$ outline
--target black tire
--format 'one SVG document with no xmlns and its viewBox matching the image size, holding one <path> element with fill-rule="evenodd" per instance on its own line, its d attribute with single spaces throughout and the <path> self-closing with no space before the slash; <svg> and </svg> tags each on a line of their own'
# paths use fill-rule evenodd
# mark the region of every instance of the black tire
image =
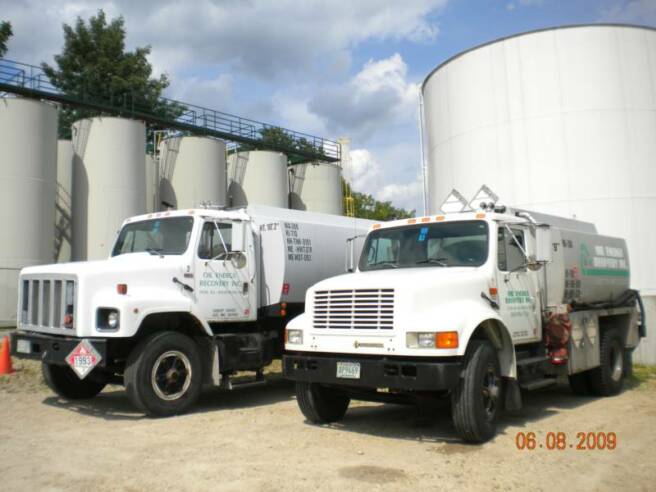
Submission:
<svg viewBox="0 0 656 492">
<path fill-rule="evenodd" d="M 483 340 L 473 340 L 467 350 L 465 357 L 463 372 L 459 384 L 451 394 L 452 420 L 457 432 L 464 441 L 474 443 L 484 442 L 492 438 L 496 433 L 496 426 L 503 404 L 503 386 L 497 352 L 490 342 Z"/>
<path fill-rule="evenodd" d="M 593 394 L 600 396 L 612 396 L 618 394 L 622 389 L 625 377 L 626 353 L 623 346 L 623 340 L 621 334 L 618 330 L 606 330 L 601 334 L 600 355 L 600 365 L 589 371 L 589 381 Z"/>
<path fill-rule="evenodd" d="M 573 393 L 579 396 L 588 396 L 592 394 L 592 390 L 591 385 L 589 379 L 589 371 L 586 371 L 578 373 L 569 375 L 568 378 L 570 387 Z"/>
<path fill-rule="evenodd" d="M 138 409 L 153 417 L 164 417 L 184 413 L 197 399 L 201 391 L 202 375 L 202 366 L 197 345 L 190 337 L 176 332 L 159 332 L 146 338 L 132 350 L 128 358 L 124 375 L 124 383 L 129 398 Z"/>
<path fill-rule="evenodd" d="M 296 382 L 295 387 L 298 405 L 306 419 L 311 422 L 316 424 L 336 422 L 343 418 L 347 410 L 350 403 L 350 399 L 344 392 L 334 388 L 325 387 L 316 383 L 300 382 Z"/>
<path fill-rule="evenodd" d="M 50 364 L 42 362 L 42 371 L 43 377 L 48 387 L 58 395 L 64 398 L 72 400 L 89 399 L 94 397 L 103 390 L 107 383 L 95 374 L 91 373 L 86 378 L 81 380 L 70 367 Z"/>
</svg>

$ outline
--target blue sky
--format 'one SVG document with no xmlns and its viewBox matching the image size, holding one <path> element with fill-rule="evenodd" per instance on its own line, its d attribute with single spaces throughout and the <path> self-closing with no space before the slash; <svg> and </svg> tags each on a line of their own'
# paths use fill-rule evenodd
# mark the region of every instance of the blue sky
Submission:
<svg viewBox="0 0 656 492">
<path fill-rule="evenodd" d="M 126 20 L 128 48 L 151 44 L 151 61 L 156 71 L 169 74 L 171 81 L 167 96 L 329 138 L 347 136 L 352 139 L 351 165 L 344 172 L 355 188 L 403 207 L 422 211 L 418 119 L 418 94 L 422 80 L 435 66 L 459 52 L 491 40 L 529 30 L 568 24 L 604 22 L 626 22 L 656 26 L 656 0 L 355 0 L 348 2 L 333 0 L 192 0 L 183 2 L 168 0 L 89 0 L 0 0 L 0 20 L 11 20 L 15 34 L 6 57 L 33 64 L 49 60 L 60 51 L 63 41 L 61 23 L 72 23 L 78 15 L 86 19 L 102 7 L 111 18 L 122 14 Z"/>
</svg>

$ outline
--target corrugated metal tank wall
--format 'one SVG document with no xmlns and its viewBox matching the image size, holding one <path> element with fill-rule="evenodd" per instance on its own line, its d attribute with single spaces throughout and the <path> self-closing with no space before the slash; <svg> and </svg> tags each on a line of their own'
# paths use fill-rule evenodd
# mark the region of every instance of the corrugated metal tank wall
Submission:
<svg viewBox="0 0 656 492">
<path fill-rule="evenodd" d="M 423 86 L 425 144 L 427 153 L 429 210 L 434 213 L 453 187 L 470 197 L 484 182 L 507 204 L 594 222 L 601 233 L 627 238 L 630 253 L 632 285 L 648 296 L 656 295 L 656 263 L 652 259 L 656 241 L 653 213 L 656 207 L 656 30 L 648 28 L 595 25 L 545 30 L 512 37 L 473 49 L 444 63 L 427 78 Z M 639 350 L 649 352 L 640 359 L 656 363 L 656 337 L 652 336 Z M 656 312 L 651 312 L 652 330 L 656 327 Z"/>
<path fill-rule="evenodd" d="M 57 145 L 57 177 L 56 192 L 55 215 L 55 249 L 54 254 L 56 262 L 69 262 L 72 258 L 72 199 L 73 191 L 72 187 L 73 183 L 73 150 L 72 141 L 68 140 L 58 140 Z"/>
<path fill-rule="evenodd" d="M 55 195 L 57 164 L 57 110 L 53 105 L 37 101 L 15 98 L 0 98 L 0 222 L 2 226 L 2 239 L 0 243 L 0 326 L 12 326 L 16 325 L 18 273 L 22 267 L 53 262 L 53 245 L 55 216 Z"/>
<path fill-rule="evenodd" d="M 283 153 L 268 151 L 233 152 L 228 158 L 228 198 L 230 206 L 245 206 L 249 204 L 255 204 L 266 205 L 283 208 L 288 208 L 288 183 L 287 158 Z"/>
<path fill-rule="evenodd" d="M 335 164 L 323 162 L 292 165 L 289 169 L 290 197 L 290 204 L 292 209 L 303 210 L 338 215 L 343 215 L 343 205 L 341 181 L 341 167 Z"/>
<path fill-rule="evenodd" d="M 177 209 L 198 207 L 202 202 L 210 202 L 214 205 L 221 206 L 226 205 L 227 182 L 226 175 L 226 147 L 223 141 L 207 137 L 170 137 L 163 140 L 159 146 L 160 173 L 161 177 L 160 188 L 160 200 L 162 208 L 172 208 Z"/>
<path fill-rule="evenodd" d="M 146 198 L 146 212 L 152 212 L 159 211 L 159 188 L 160 182 L 158 161 L 152 154 L 146 154 L 145 159 Z"/>
<path fill-rule="evenodd" d="M 146 188 L 144 158 L 145 154 L 145 125 L 139 121 L 109 117 L 98 117 L 78 121 L 73 124 L 73 144 L 74 150 L 73 171 L 73 185 L 75 192 L 73 198 L 73 260 L 94 260 L 108 257 L 119 227 L 126 217 L 146 213 Z"/>
</svg>

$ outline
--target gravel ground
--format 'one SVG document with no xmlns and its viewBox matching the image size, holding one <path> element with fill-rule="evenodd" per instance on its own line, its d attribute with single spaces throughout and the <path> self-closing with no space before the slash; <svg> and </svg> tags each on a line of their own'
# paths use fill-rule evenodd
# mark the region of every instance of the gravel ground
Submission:
<svg viewBox="0 0 656 492">
<path fill-rule="evenodd" d="M 316 427 L 305 422 L 295 402 L 292 386 L 274 373 L 268 385 L 231 392 L 208 391 L 191 414 L 167 419 L 148 419 L 134 411 L 121 387 L 109 387 L 92 401 L 68 402 L 53 395 L 42 385 L 38 363 L 15 361 L 16 374 L 0 377 L 0 490 L 139 490 L 162 489 L 189 490 L 340 490 L 552 490 L 566 487 L 575 490 L 653 490 L 656 477 L 654 444 L 656 440 L 656 378 L 654 371 L 638 370 L 628 389 L 615 398 L 601 399 L 576 397 L 565 385 L 526 396 L 522 415 L 503 417 L 500 434 L 491 442 L 478 446 L 462 445 L 451 428 L 448 405 L 419 409 L 404 406 L 355 403 L 341 423 Z M 618 444 L 614 450 L 576 450 L 578 432 L 615 432 Z M 516 449 L 517 432 L 534 432 L 542 446 L 531 451 Z M 547 432 L 564 432 L 568 444 L 563 451 L 545 449 Z"/>
</svg>

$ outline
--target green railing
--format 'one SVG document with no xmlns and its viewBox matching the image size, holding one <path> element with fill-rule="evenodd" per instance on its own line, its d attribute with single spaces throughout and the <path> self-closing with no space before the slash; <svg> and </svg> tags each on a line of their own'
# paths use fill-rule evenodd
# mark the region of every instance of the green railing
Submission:
<svg viewBox="0 0 656 492">
<path fill-rule="evenodd" d="M 73 92 L 64 92 L 54 86 L 42 68 L 5 59 L 0 59 L 0 91 L 38 99 L 50 100 L 74 107 L 86 109 L 109 115 L 140 119 L 163 128 L 175 129 L 201 135 L 213 136 L 241 144 L 246 148 L 275 150 L 286 153 L 291 163 L 319 160 L 333 162 L 340 161 L 341 151 L 339 143 L 319 137 L 286 129 L 219 111 L 165 98 L 160 98 L 147 102 L 130 92 L 114 93 L 100 95 L 91 93 L 83 87 Z"/>
</svg>

